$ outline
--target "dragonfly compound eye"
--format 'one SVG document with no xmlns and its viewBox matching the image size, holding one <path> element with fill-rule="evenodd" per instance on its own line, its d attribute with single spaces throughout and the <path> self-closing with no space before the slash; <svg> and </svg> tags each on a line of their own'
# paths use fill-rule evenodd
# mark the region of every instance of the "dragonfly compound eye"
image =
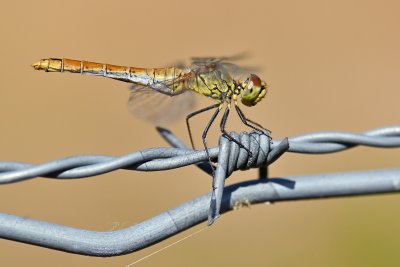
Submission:
<svg viewBox="0 0 400 267">
<path fill-rule="evenodd" d="M 243 88 L 241 92 L 241 101 L 244 105 L 249 106 L 253 106 L 257 104 L 261 99 L 265 97 L 267 90 L 267 86 L 266 82 L 261 80 L 257 75 L 251 74 L 249 78 L 242 84 Z"/>
</svg>

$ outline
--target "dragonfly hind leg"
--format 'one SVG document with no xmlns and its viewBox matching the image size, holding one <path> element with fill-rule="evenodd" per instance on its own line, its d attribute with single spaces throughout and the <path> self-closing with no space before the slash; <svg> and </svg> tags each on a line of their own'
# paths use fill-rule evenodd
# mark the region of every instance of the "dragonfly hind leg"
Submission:
<svg viewBox="0 0 400 267">
<path fill-rule="evenodd" d="M 213 105 L 216 106 L 216 109 L 206 127 L 203 132 L 202 137 L 203 144 L 208 158 L 209 163 L 212 169 L 212 174 L 214 178 L 215 176 L 215 168 L 213 164 L 212 163 L 211 158 L 209 154 L 208 148 L 206 140 L 208 131 L 215 120 L 220 111 L 222 106 L 219 104 L 217 105 Z M 210 108 L 208 109 L 211 109 L 211 105 Z"/>
<path fill-rule="evenodd" d="M 213 178 L 214 176 L 215 169 L 210 157 L 206 140 L 207 134 L 211 126 L 215 120 L 218 115 L 221 108 L 222 107 L 220 103 L 218 103 L 201 109 L 189 114 L 186 118 L 186 122 L 189 135 L 192 147 L 194 150 L 194 144 L 190 126 L 189 120 L 194 116 L 204 112 L 215 108 L 216 109 L 207 125 L 203 132 L 202 137 L 203 145 L 205 149 L 209 163 L 211 167 L 212 171 Z"/>
<path fill-rule="evenodd" d="M 212 105 L 201 109 L 193 112 L 188 115 L 187 114 L 186 120 L 187 128 L 191 144 L 192 148 L 195 149 L 195 148 L 192 135 L 190 124 L 189 120 L 193 117 L 206 111 L 210 110 L 214 108 L 218 108 L 220 106 L 219 102 L 218 104 L 214 104 Z M 209 128 L 211 125 L 208 127 Z M 208 132 L 208 129 L 207 130 Z M 204 133 L 203 134 L 204 136 Z"/>
</svg>

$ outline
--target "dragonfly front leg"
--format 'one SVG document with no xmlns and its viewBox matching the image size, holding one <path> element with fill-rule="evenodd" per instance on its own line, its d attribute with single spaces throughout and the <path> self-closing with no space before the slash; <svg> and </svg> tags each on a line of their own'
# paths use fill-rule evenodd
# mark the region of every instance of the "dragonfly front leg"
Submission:
<svg viewBox="0 0 400 267">
<path fill-rule="evenodd" d="M 266 135 L 269 137 L 270 137 L 270 135 L 271 131 L 265 128 L 259 124 L 245 117 L 244 113 L 242 111 L 239 106 L 235 104 L 235 108 L 239 116 L 239 117 L 243 123 L 244 124 L 249 127 L 256 131 Z"/>
</svg>

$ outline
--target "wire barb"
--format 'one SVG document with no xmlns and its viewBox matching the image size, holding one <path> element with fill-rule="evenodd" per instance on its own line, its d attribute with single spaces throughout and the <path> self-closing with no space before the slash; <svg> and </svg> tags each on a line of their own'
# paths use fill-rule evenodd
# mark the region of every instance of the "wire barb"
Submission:
<svg viewBox="0 0 400 267">
<path fill-rule="evenodd" d="M 270 138 L 265 134 L 254 131 L 249 134 L 245 132 L 240 133 L 240 135 L 234 132 L 230 133 L 231 140 L 221 135 L 219 142 L 219 151 L 217 168 L 213 180 L 212 193 L 208 221 L 208 225 L 211 225 L 219 217 L 221 204 L 223 195 L 223 191 L 225 184 L 225 180 L 236 170 L 242 169 L 241 170 L 269 165 L 289 149 L 289 143 L 287 137 L 282 141 L 271 152 L 270 143 Z M 231 141 L 232 138 L 239 141 L 246 149 L 242 148 L 235 142 Z M 250 154 L 246 151 L 248 150 L 252 153 Z"/>
</svg>

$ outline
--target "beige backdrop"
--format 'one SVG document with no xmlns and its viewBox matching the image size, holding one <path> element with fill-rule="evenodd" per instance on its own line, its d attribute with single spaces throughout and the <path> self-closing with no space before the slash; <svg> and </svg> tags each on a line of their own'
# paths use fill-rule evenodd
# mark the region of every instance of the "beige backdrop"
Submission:
<svg viewBox="0 0 400 267">
<path fill-rule="evenodd" d="M 103 78 L 33 71 L 29 64 L 43 57 L 65 57 L 136 66 L 163 66 L 195 56 L 225 56 L 247 51 L 253 55 L 245 63 L 261 67 L 259 74 L 271 84 L 268 97 L 256 107 L 245 110 L 248 116 L 272 129 L 274 139 L 317 131 L 363 131 L 388 125 L 399 124 L 400 66 L 399 1 L 240 1 L 202 1 L 31 1 L 2 3 L 0 14 L 1 54 L 0 74 L 0 160 L 39 163 L 71 155 L 88 154 L 120 155 L 141 149 L 166 145 L 151 125 L 131 115 L 126 108 L 128 93 L 126 84 Z M 305 201 L 254 206 L 224 215 L 213 227 L 143 262 L 139 266 L 362 266 L 399 265 L 398 248 L 400 244 L 399 223 L 399 195 L 381 195 L 368 197 Z M 71 226 L 101 231 L 125 228 L 210 190 L 211 179 L 193 167 L 188 167 L 177 170 L 154 173 L 119 171 L 88 179 L 61 181 L 40 178 L 20 183 L 0 186 L 0 208 L 3 212 Z M 355 148 L 350 151 L 331 155 L 286 155 L 271 167 L 271 174 L 278 176 L 399 167 L 400 149 Z M 109 258 L 98 258 L 75 255 L 0 239 L 0 265 L 5 266 L 124 266 L 201 228 L 204 224 L 135 254 Z M 200 143 L 201 132 L 210 114 L 194 119 L 195 140 Z M 256 170 L 236 173 L 227 183 L 256 178 Z M 171 129 L 188 142 L 184 120 L 180 119 Z M 232 120 L 228 128 L 238 130 L 245 129 L 236 119 Z M 211 131 L 210 143 L 215 144 L 218 129 Z M 207 99 L 201 99 L 199 107 L 212 103 Z"/>
</svg>

